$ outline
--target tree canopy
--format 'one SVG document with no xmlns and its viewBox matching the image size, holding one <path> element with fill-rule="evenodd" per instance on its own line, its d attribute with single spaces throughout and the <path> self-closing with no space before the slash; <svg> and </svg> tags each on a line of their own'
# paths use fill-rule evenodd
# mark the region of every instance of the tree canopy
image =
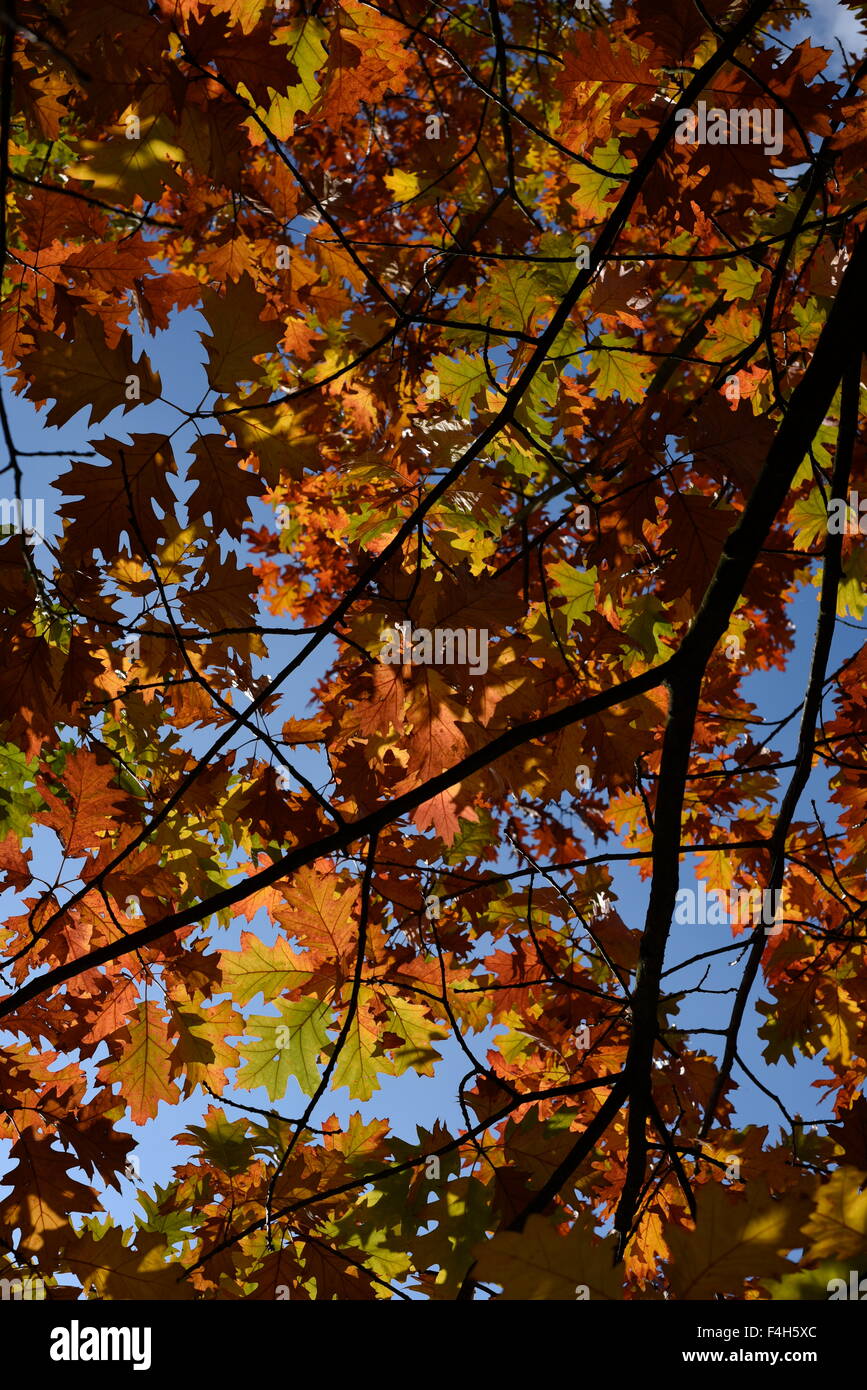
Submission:
<svg viewBox="0 0 867 1390">
<path fill-rule="evenodd" d="M 0 867 L 3 875 L 0 1136 L 10 1142 L 0 1217 L 5 1265 L 38 1269 L 49 1295 L 133 1299 L 805 1298 L 867 1255 L 866 945 L 867 751 L 864 726 L 867 454 L 858 430 L 867 281 L 867 59 L 801 37 L 805 6 L 756 0 L 488 0 L 483 4 L 355 0 L 3 0 L 0 111 L 4 507 L 0 562 Z M 132 1232 L 105 1215 L 100 1196 L 127 1183 L 137 1126 L 194 1094 L 202 1103 L 166 1186 L 142 1184 Z M 54 510 L 9 408 L 14 393 L 86 433 L 88 446 L 57 461 Z M 198 401 L 151 358 L 192 317 L 208 384 Z M 776 1074 L 815 1065 L 817 1124 L 779 1098 Z M 770 719 L 758 696 L 774 674 L 789 676 L 789 713 Z M 815 634 L 796 633 L 791 609 L 804 590 L 816 592 Z M 448 1064 L 457 1104 L 445 1119 L 427 1091 Z M 689 915 L 692 877 L 719 914 Z M 704 1028 L 709 991 L 722 996 L 719 1029 Z M 741 1124 L 736 1111 L 748 1093 L 765 1120 Z M 399 1095 L 426 1118 L 407 1136 Z"/>
</svg>

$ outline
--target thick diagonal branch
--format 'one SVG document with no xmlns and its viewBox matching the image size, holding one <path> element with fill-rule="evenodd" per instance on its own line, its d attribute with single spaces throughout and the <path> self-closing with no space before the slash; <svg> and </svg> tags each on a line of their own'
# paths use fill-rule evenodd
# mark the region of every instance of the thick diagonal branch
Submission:
<svg viewBox="0 0 867 1390">
<path fill-rule="evenodd" d="M 668 681 L 671 692 L 671 711 L 663 749 L 653 841 L 653 879 L 634 991 L 632 1036 L 625 1070 L 630 1099 L 628 1171 L 615 1220 L 621 1256 L 633 1224 L 645 1178 L 648 1120 L 652 1081 L 652 1051 L 658 1025 L 658 1005 L 664 956 L 679 883 L 680 823 L 689 756 L 702 679 L 712 651 L 725 632 L 757 556 L 786 497 L 803 456 L 826 415 L 858 334 L 858 296 L 867 292 L 867 237 L 861 234 L 812 358 L 795 392 L 741 520 L 728 537 L 716 571 L 693 624 L 682 643 Z M 825 664 L 816 689 L 821 692 Z"/>
<path fill-rule="evenodd" d="M 774 894 L 782 888 L 785 871 L 785 845 L 791 823 L 812 769 L 816 727 L 821 705 L 837 614 L 837 596 L 842 574 L 842 536 L 828 533 L 826 540 L 819 613 L 807 691 L 803 706 L 794 771 L 781 805 L 769 846 L 771 861 L 769 888 Z M 735 1059 L 740 1025 L 762 958 L 765 943 L 764 928 L 759 923 L 733 1005 L 723 1056 L 700 1131 L 701 1138 L 709 1131 Z M 855 438 L 858 425 L 861 351 L 854 349 L 843 379 L 840 420 L 831 491 L 834 498 L 847 496 Z"/>
</svg>

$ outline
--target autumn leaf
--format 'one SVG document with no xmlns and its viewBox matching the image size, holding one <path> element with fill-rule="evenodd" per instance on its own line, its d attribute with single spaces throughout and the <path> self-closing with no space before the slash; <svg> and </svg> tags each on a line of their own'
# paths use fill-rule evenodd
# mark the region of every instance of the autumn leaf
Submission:
<svg viewBox="0 0 867 1390">
<path fill-rule="evenodd" d="M 115 824 L 131 807 L 130 797 L 114 784 L 115 770 L 108 761 L 100 761 L 94 753 L 79 748 L 66 759 L 63 770 L 64 800 L 59 797 L 44 777 L 38 777 L 36 783 L 46 810 L 40 811 L 37 818 L 57 832 L 69 857 L 77 858 L 93 846 L 95 839 L 110 834 Z"/>
<path fill-rule="evenodd" d="M 238 952 L 227 951 L 221 952 L 221 971 L 225 982 L 239 1003 L 246 1004 L 260 992 L 268 1003 L 289 989 L 307 981 L 310 972 L 303 968 L 303 957 L 299 958 L 290 948 L 284 939 L 279 936 L 273 947 L 265 947 L 253 932 L 242 932 L 241 937 L 241 948 Z"/>
<path fill-rule="evenodd" d="M 120 1083 L 121 1091 L 134 1123 L 140 1124 L 156 1115 L 160 1101 L 174 1105 L 177 1094 L 176 1083 L 170 1079 L 171 1046 L 169 1041 L 166 1017 L 156 1004 L 148 1002 L 137 1007 L 119 1039 L 119 1055 L 101 1066 L 100 1072 L 108 1085 Z"/>
<path fill-rule="evenodd" d="M 225 531 L 236 539 L 241 536 L 250 516 L 249 498 L 261 495 L 264 489 L 261 479 L 252 471 L 241 466 L 243 455 L 220 436 L 206 435 L 193 444 L 194 461 L 186 476 L 196 481 L 197 486 L 188 503 L 190 519 L 196 519 L 210 515 L 215 533 Z"/>
<path fill-rule="evenodd" d="M 232 392 L 239 381 L 258 381 L 263 369 L 255 364 L 254 358 L 269 356 L 275 351 L 283 331 L 279 322 L 273 319 L 263 321 L 260 314 L 266 306 L 264 298 L 258 294 L 249 275 L 243 275 L 236 281 L 228 281 L 223 297 L 212 294 L 204 296 L 203 308 L 211 331 L 202 337 L 208 349 L 208 380 L 216 391 Z"/>
<path fill-rule="evenodd" d="M 13 1189 L 0 1203 L 0 1215 L 7 1229 L 21 1229 L 23 1236 L 21 1248 L 27 1252 L 38 1253 L 49 1247 L 56 1247 L 68 1225 L 69 1213 L 75 1211 L 89 1213 L 98 1207 L 92 1191 L 69 1172 L 77 1166 L 75 1159 L 52 1147 L 50 1141 L 29 1136 L 19 1137 L 12 1147 L 11 1156 L 16 1162 L 8 1174 L 7 1184 Z"/>
<path fill-rule="evenodd" d="M 60 489 L 67 498 L 79 496 L 81 500 L 63 503 L 63 513 L 69 522 L 64 537 L 64 546 L 72 561 L 92 554 L 96 544 L 107 557 L 119 551 L 122 536 L 126 535 L 135 554 L 142 543 L 154 548 L 165 531 L 157 507 L 164 513 L 173 511 L 175 499 L 169 480 L 177 468 L 171 451 L 162 436 L 140 435 L 128 445 L 110 439 L 102 443 L 99 453 L 109 460 L 109 464 L 76 461 L 60 479 Z"/>
<path fill-rule="evenodd" d="M 101 1231 L 95 1226 L 81 1231 L 63 1251 L 63 1266 L 76 1275 L 88 1297 L 102 1299 L 164 1301 L 189 1300 L 195 1296 L 192 1286 L 183 1279 L 183 1266 L 166 1258 L 168 1252 L 165 1238 L 155 1233 L 138 1233 L 134 1245 L 127 1244 L 122 1230 L 113 1225 Z"/>
<path fill-rule="evenodd" d="M 279 1000 L 277 1017 L 254 1016 L 247 1020 L 247 1032 L 255 1039 L 241 1044 L 239 1051 L 244 1063 L 239 1072 L 237 1084 L 242 1090 L 264 1085 L 271 1100 L 281 1099 L 286 1093 L 289 1078 L 294 1078 L 305 1093 L 312 1096 L 319 1079 L 318 1058 L 329 1041 L 326 1029 L 332 1017 L 332 1010 L 327 1002 L 308 996 L 295 1001 Z"/>
<path fill-rule="evenodd" d="M 65 340 L 48 333 L 34 333 L 34 349 L 25 359 L 24 369 L 28 378 L 50 381 L 53 404 L 46 417 L 48 424 L 63 424 L 85 408 L 94 423 L 102 421 L 116 408 L 129 412 L 137 402 L 159 399 L 162 389 L 159 377 L 152 371 L 145 355 L 133 360 L 131 335 L 122 330 L 116 344 L 110 346 L 106 341 L 102 325 L 97 317 L 84 313 L 77 317 L 75 339 Z"/>
<path fill-rule="evenodd" d="M 863 1191 L 865 1180 L 862 1173 L 847 1165 L 836 1170 L 819 1188 L 815 1208 L 804 1226 L 805 1254 L 810 1260 L 830 1259 L 859 1260 L 867 1248 L 867 1192 Z"/>
<path fill-rule="evenodd" d="M 417 175 L 411 172 L 395 170 L 385 176 L 385 182 L 396 202 L 402 203 L 407 202 L 418 195 L 420 186 Z"/>
<path fill-rule="evenodd" d="M 81 150 L 85 157 L 83 161 L 69 166 L 68 172 L 71 177 L 87 183 L 96 191 L 112 194 L 116 201 L 131 203 L 138 197 L 144 202 L 160 201 L 164 185 L 180 186 L 174 166 L 183 162 L 184 152 L 175 141 L 175 131 L 164 115 L 140 116 L 130 109 L 125 120 L 109 128 L 103 141 L 81 140 Z"/>
<path fill-rule="evenodd" d="M 603 335 L 600 342 L 604 345 L 591 353 L 591 364 L 599 369 L 593 385 L 602 399 L 607 399 L 616 391 L 623 400 L 641 401 L 653 371 L 652 360 L 641 353 L 635 353 L 633 339 Z"/>
<path fill-rule="evenodd" d="M 566 1300 L 620 1299 L 623 1294 L 622 1274 L 614 1268 L 612 1243 L 595 1241 L 584 1224 L 576 1224 L 565 1236 L 543 1217 L 533 1215 L 529 1217 L 522 1232 L 501 1232 L 477 1248 L 477 1272 L 480 1279 L 501 1286 L 503 1299 Z"/>
<path fill-rule="evenodd" d="M 321 88 L 318 74 L 324 68 L 327 56 L 324 42 L 328 31 L 313 15 L 307 15 L 291 20 L 274 35 L 274 41 L 287 44 L 289 55 L 300 80 L 289 87 L 285 94 L 276 93 L 268 114 L 268 124 L 281 139 L 288 139 L 293 132 L 297 116 L 309 112 L 319 95 Z"/>
<path fill-rule="evenodd" d="M 571 174 L 575 189 L 575 199 L 583 218 L 604 217 L 610 209 L 608 198 L 620 185 L 620 179 L 608 175 L 622 175 L 629 172 L 629 161 L 620 151 L 619 142 L 613 137 L 592 150 L 592 161 L 595 168 L 590 169 L 577 165 L 572 166 Z M 598 171 L 605 170 L 607 174 Z"/>
<path fill-rule="evenodd" d="M 718 1182 L 702 1186 L 698 1199 L 698 1216 L 695 1231 L 671 1227 L 666 1236 L 671 1258 L 669 1272 L 676 1297 L 690 1300 L 711 1298 L 716 1294 L 742 1291 L 745 1278 L 782 1274 L 786 1267 L 785 1254 L 798 1245 L 800 1224 L 809 1209 L 809 1204 L 770 1198 L 768 1194 L 748 1183 L 744 1194 L 727 1193 Z"/>
</svg>

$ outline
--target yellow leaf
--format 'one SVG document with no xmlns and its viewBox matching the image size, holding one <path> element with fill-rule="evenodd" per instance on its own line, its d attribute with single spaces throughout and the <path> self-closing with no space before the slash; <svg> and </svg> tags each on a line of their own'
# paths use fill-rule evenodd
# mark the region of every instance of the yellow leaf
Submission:
<svg viewBox="0 0 867 1390">
<path fill-rule="evenodd" d="M 310 978 L 310 972 L 299 967 L 303 960 L 293 952 L 284 938 L 279 936 L 272 947 L 265 946 L 253 932 L 242 932 L 240 951 L 221 951 L 220 956 L 222 979 L 239 1004 L 245 1005 L 260 992 L 267 1003 L 287 991 L 305 983 Z"/>
<path fill-rule="evenodd" d="M 795 529 L 796 544 L 799 549 L 806 549 L 814 542 L 823 538 L 827 534 L 828 522 L 828 511 L 817 486 L 807 496 L 797 499 L 793 504 L 790 511 L 790 519 Z"/>
<path fill-rule="evenodd" d="M 140 134 L 138 138 L 127 138 L 128 132 L 135 127 L 122 123 L 111 128 L 105 141 L 80 140 L 79 146 L 89 157 L 87 161 L 69 166 L 67 173 L 74 178 L 90 182 L 94 188 L 108 194 L 113 202 L 131 203 L 138 195 L 144 202 L 159 201 L 165 185 L 179 189 L 184 186 L 171 166 L 185 162 L 184 151 L 172 141 L 173 128 L 164 115 L 138 118 Z"/>
<path fill-rule="evenodd" d="M 726 299 L 731 300 L 752 300 L 756 287 L 761 279 L 762 271 L 744 259 L 740 258 L 731 264 L 727 265 L 720 274 L 719 281 L 720 287 L 724 290 Z"/>
<path fill-rule="evenodd" d="M 805 1261 L 823 1259 L 860 1259 L 867 1251 L 867 1191 L 859 1191 L 860 1186 L 867 1183 L 867 1176 L 854 1168 L 846 1166 L 836 1170 L 827 1182 L 820 1187 L 814 1211 L 804 1226 L 805 1250 Z"/>
<path fill-rule="evenodd" d="M 155 1003 L 148 1001 L 139 1004 L 130 1018 L 120 1054 L 100 1068 L 99 1080 L 110 1086 L 120 1081 L 122 1098 L 129 1107 L 133 1123 L 140 1124 L 157 1115 L 160 1100 L 172 1105 L 178 1101 L 178 1087 L 170 1077 L 172 1048 L 168 1038 L 166 1017 Z"/>
<path fill-rule="evenodd" d="M 611 205 L 607 200 L 607 195 L 622 185 L 618 178 L 608 178 L 580 165 L 570 167 L 570 178 L 575 184 L 573 202 L 580 217 L 593 220 L 605 218 L 611 212 Z M 594 149 L 590 157 L 597 167 L 610 170 L 612 174 L 628 174 L 630 170 L 629 160 L 620 155 L 619 141 L 612 137 L 605 145 Z"/>
<path fill-rule="evenodd" d="M 708 329 L 708 342 L 703 353 L 710 361 L 727 361 L 753 345 L 759 326 L 759 316 L 751 309 L 743 309 L 733 302 L 726 312 L 717 319 Z"/>
<path fill-rule="evenodd" d="M 234 27 L 239 27 L 245 35 L 251 33 L 259 22 L 266 8 L 267 0 L 211 0 L 210 9 L 215 13 L 224 13 L 228 15 L 230 24 Z"/>
<path fill-rule="evenodd" d="M 568 600 L 563 611 L 569 623 L 580 622 L 586 624 L 590 621 L 590 614 L 595 608 L 595 588 L 598 576 L 597 568 L 582 569 L 571 565 L 568 561 L 559 561 L 548 566 L 548 572 L 558 596 L 562 595 Z"/>
<path fill-rule="evenodd" d="M 853 1000 L 836 980 L 829 978 L 822 982 L 821 988 L 817 992 L 818 1038 L 827 1050 L 828 1056 L 835 1065 L 845 1068 L 851 1066 L 852 1050 L 857 1044 L 862 1025 L 861 1013 Z"/>
<path fill-rule="evenodd" d="M 392 194 L 395 202 L 402 203 L 409 201 L 419 193 L 420 187 L 419 177 L 415 172 L 395 170 L 385 176 L 385 182 Z"/>
<path fill-rule="evenodd" d="M 808 1197 L 790 1193 L 785 1199 L 775 1200 L 758 1184 L 748 1184 L 744 1195 L 713 1183 L 701 1187 L 697 1194 L 698 1221 L 695 1230 L 669 1226 L 665 1236 L 672 1257 L 666 1272 L 677 1299 L 690 1300 L 712 1299 L 716 1293 L 743 1293 L 744 1281 L 751 1276 L 782 1275 L 790 1266 L 784 1255 L 801 1243 L 800 1230 Z"/>
<path fill-rule="evenodd" d="M 613 1241 L 596 1241 L 586 1226 L 577 1224 L 565 1235 L 560 1234 L 554 1225 L 542 1217 L 534 1215 L 529 1217 L 522 1232 L 502 1232 L 474 1249 L 477 1262 L 475 1275 L 484 1282 L 501 1286 L 505 1300 L 562 1300 L 591 1299 L 620 1300 L 623 1296 L 622 1271 L 613 1267 Z"/>
<path fill-rule="evenodd" d="M 379 1024 L 371 1014 L 366 1004 L 372 992 L 366 987 L 361 990 L 359 1006 L 352 1020 L 333 1073 L 332 1082 L 333 1090 L 346 1085 L 351 1098 L 367 1101 L 380 1086 L 379 1074 L 395 1075 L 395 1065 L 381 1051 L 377 1054 L 380 1032 Z"/>
<path fill-rule="evenodd" d="M 112 1300 L 176 1301 L 193 1299 L 196 1293 L 189 1281 L 182 1278 L 183 1270 L 179 1265 L 166 1262 L 166 1237 L 162 1234 L 140 1231 L 133 1246 L 124 1243 L 124 1232 L 119 1228 L 111 1226 L 97 1239 L 89 1228 L 75 1234 L 74 1243 L 64 1249 L 63 1262 L 80 1281 L 88 1297 Z"/>
<path fill-rule="evenodd" d="M 278 140 L 288 140 L 294 132 L 297 115 L 308 113 L 320 95 L 320 84 L 315 73 L 324 68 L 328 56 L 323 41 L 328 32 L 319 20 L 311 17 L 295 18 L 275 32 L 272 43 L 287 45 L 290 62 L 297 70 L 300 80 L 283 94 L 275 92 L 264 122 Z"/>
<path fill-rule="evenodd" d="M 592 366 L 599 370 L 593 384 L 596 394 L 603 399 L 609 399 L 616 390 L 622 399 L 639 403 L 642 399 L 654 371 L 653 359 L 641 353 L 634 352 L 635 340 L 631 338 L 620 338 L 605 334 L 598 340 L 602 346 L 591 353 Z"/>
</svg>

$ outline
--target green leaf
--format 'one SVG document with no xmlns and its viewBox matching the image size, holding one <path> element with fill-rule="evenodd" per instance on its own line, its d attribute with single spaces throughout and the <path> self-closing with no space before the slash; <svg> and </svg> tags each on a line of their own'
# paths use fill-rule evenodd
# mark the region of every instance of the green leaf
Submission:
<svg viewBox="0 0 867 1390">
<path fill-rule="evenodd" d="M 606 177 L 580 165 L 570 167 L 569 175 L 576 188 L 574 200 L 586 216 L 600 219 L 609 215 L 612 206 L 606 201 L 606 195 L 622 185 L 620 179 Z M 629 160 L 620 155 L 619 141 L 612 136 L 604 146 L 594 148 L 590 156 L 594 164 L 615 174 L 629 174 L 631 166 Z"/>
<path fill-rule="evenodd" d="M 378 537 L 397 530 L 405 519 L 403 513 L 395 509 L 384 508 L 380 502 L 361 503 L 356 514 L 350 518 L 348 533 L 350 539 L 365 547 Z"/>
<path fill-rule="evenodd" d="M 754 296 L 756 287 L 761 279 L 762 271 L 743 258 L 739 258 L 724 268 L 719 277 L 719 284 L 728 300 L 751 300 Z"/>
<path fill-rule="evenodd" d="M 389 1058 L 382 1054 L 374 1056 L 379 1040 L 379 1031 L 374 1022 L 363 1008 L 359 1007 L 352 1021 L 333 1074 L 333 1084 L 335 1088 L 346 1085 L 352 1099 L 369 1100 L 380 1085 L 379 1074 L 394 1075 L 395 1069 Z M 368 991 L 362 989 L 362 998 Z"/>
<path fill-rule="evenodd" d="M 0 840 L 12 832 L 20 842 L 31 832 L 33 816 L 43 803 L 33 785 L 38 765 L 37 760 L 28 760 L 23 752 L 14 744 L 0 744 Z"/>
<path fill-rule="evenodd" d="M 598 374 L 593 384 L 597 395 L 604 400 L 610 398 L 616 390 L 622 399 L 637 402 L 642 400 L 654 370 L 653 360 L 646 355 L 632 351 L 620 351 L 616 349 L 634 349 L 636 341 L 632 338 L 620 338 L 607 334 L 597 340 L 605 349 L 594 349 L 591 353 L 591 366 L 598 369 Z"/>
<path fill-rule="evenodd" d="M 489 811 L 480 807 L 477 813 L 479 818 L 476 822 L 460 819 L 458 831 L 453 842 L 444 852 L 443 856 L 446 863 L 453 865 L 482 854 L 494 843 L 497 833 L 494 823 Z"/>
<path fill-rule="evenodd" d="M 595 566 L 585 570 L 574 567 L 566 561 L 560 561 L 548 567 L 548 573 L 554 584 L 555 592 L 568 600 L 563 611 L 570 622 L 589 623 L 589 613 L 595 609 L 595 586 L 597 579 L 597 570 Z"/>
<path fill-rule="evenodd" d="M 332 1010 L 327 1001 L 321 1001 L 312 996 L 293 1001 L 280 1002 L 280 1009 L 283 1023 L 289 1030 L 288 1042 L 284 1042 L 283 1051 L 288 1052 L 291 1072 L 306 1095 L 312 1095 L 320 1080 L 317 1060 L 328 1042 L 327 1026 L 332 1017 Z"/>
<path fill-rule="evenodd" d="M 284 993 L 306 982 L 311 972 L 298 968 L 298 958 L 281 936 L 272 947 L 265 946 L 253 932 L 242 932 L 240 951 L 222 951 L 220 957 L 223 981 L 238 1003 L 245 1005 L 260 992 L 268 1003 Z"/>
<path fill-rule="evenodd" d="M 650 662 L 663 659 L 671 653 L 661 640 L 667 634 L 673 634 L 674 628 L 670 622 L 665 621 L 666 609 L 659 599 L 652 595 L 645 595 L 638 598 L 630 604 L 630 620 L 626 626 L 625 631 L 634 650 L 638 651 Z"/>
<path fill-rule="evenodd" d="M 490 383 L 482 354 L 457 350 L 453 359 L 440 353 L 431 359 L 432 370 L 439 376 L 441 396 L 453 402 L 464 419 L 470 420 L 474 402 Z"/>
<path fill-rule="evenodd" d="M 229 1174 L 244 1172 L 248 1168 L 256 1149 L 256 1141 L 248 1133 L 250 1122 L 245 1118 L 230 1120 L 222 1110 L 210 1110 L 206 1116 L 205 1126 L 189 1126 L 187 1132 L 198 1140 L 204 1157 L 210 1163 Z"/>
<path fill-rule="evenodd" d="M 806 497 L 798 498 L 791 507 L 790 520 L 795 529 L 796 543 L 799 549 L 807 549 L 814 542 L 823 538 L 827 534 L 828 512 L 818 487 L 814 487 Z"/>
<path fill-rule="evenodd" d="M 320 85 L 315 74 L 328 62 L 323 40 L 327 37 L 327 30 L 320 21 L 312 17 L 300 17 L 291 20 L 273 34 L 272 43 L 287 45 L 288 51 L 287 73 L 294 66 L 301 80 L 284 94 L 274 94 L 266 123 L 278 140 L 286 140 L 294 133 L 296 115 L 308 112 L 319 97 Z"/>
<path fill-rule="evenodd" d="M 503 262 L 497 266 L 488 283 L 481 289 L 473 303 L 473 316 L 485 323 L 491 322 L 494 335 L 498 326 L 502 329 L 528 331 L 532 318 L 539 305 L 541 287 L 538 278 L 520 262 Z"/>
<path fill-rule="evenodd" d="M 794 1272 L 774 1281 L 763 1281 L 765 1288 L 769 1293 L 772 1300 L 797 1301 L 827 1301 L 831 1295 L 828 1286 L 832 1279 L 842 1279 L 848 1288 L 850 1265 L 832 1261 L 823 1264 L 814 1269 Z"/>
<path fill-rule="evenodd" d="M 162 1233 L 166 1238 L 168 1244 L 177 1244 L 204 1222 L 204 1215 L 186 1205 L 175 1207 L 172 1202 L 175 1190 L 172 1186 L 163 1188 L 155 1184 L 153 1196 L 143 1191 L 139 1191 L 138 1200 L 144 1215 L 135 1214 L 137 1228 L 147 1232 Z"/>
<path fill-rule="evenodd" d="M 294 1077 L 305 1094 L 312 1095 L 319 1080 L 318 1058 L 329 1041 L 326 1029 L 331 1013 L 330 1005 L 311 996 L 295 1001 L 281 1000 L 278 1005 L 279 1017 L 255 1016 L 249 1019 L 250 1040 L 240 1044 L 238 1049 L 246 1065 L 240 1069 L 236 1085 L 241 1089 L 251 1090 L 263 1085 L 272 1101 L 285 1096 L 289 1079 Z"/>
<path fill-rule="evenodd" d="M 447 1032 L 427 1018 L 423 1006 L 412 1002 L 396 994 L 389 994 L 383 1001 L 388 1013 L 386 1030 L 404 1038 L 405 1045 L 395 1050 L 393 1054 L 395 1073 L 402 1074 L 410 1068 L 421 1074 L 433 1076 L 435 1062 L 441 1060 L 441 1056 L 431 1044 L 433 1040 L 441 1040 L 448 1036 Z"/>
</svg>

